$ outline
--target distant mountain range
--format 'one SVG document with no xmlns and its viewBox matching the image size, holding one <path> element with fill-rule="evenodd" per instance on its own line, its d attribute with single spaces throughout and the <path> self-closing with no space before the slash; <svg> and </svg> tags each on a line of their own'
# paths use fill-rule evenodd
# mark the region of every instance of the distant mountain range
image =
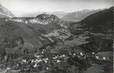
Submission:
<svg viewBox="0 0 114 73">
<path fill-rule="evenodd" d="M 59 17 L 60 18 L 61 18 L 68 14 L 68 12 L 59 11 L 51 13 Z"/>
<path fill-rule="evenodd" d="M 63 20 L 70 21 L 76 21 L 74 22 L 79 21 L 80 21 L 88 16 L 97 12 L 101 10 L 86 10 L 88 9 L 80 11 L 68 13 L 62 17 Z"/>
<path fill-rule="evenodd" d="M 15 16 L 6 8 L 1 5 L 0 6 L 0 18 L 11 17 Z"/>
<path fill-rule="evenodd" d="M 51 14 L 55 15 L 60 18 L 61 18 L 68 13 L 62 11 L 58 11 L 56 12 L 40 12 L 28 13 L 21 16 L 24 17 L 36 17 L 37 15 L 44 14 Z"/>
<path fill-rule="evenodd" d="M 68 21 L 80 21 L 90 15 L 99 11 L 100 11 L 100 9 L 96 10 L 89 10 L 86 9 L 86 10 L 77 11 L 73 12 L 66 12 L 62 11 L 50 12 L 40 12 L 30 13 L 22 15 L 24 17 L 36 17 L 37 15 L 44 14 L 51 14 L 55 15 L 63 20 Z"/>
</svg>

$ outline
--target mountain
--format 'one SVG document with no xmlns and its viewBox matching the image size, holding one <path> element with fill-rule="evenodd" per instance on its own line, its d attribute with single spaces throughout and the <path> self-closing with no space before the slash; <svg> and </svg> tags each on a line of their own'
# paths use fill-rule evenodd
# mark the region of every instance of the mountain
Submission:
<svg viewBox="0 0 114 73">
<path fill-rule="evenodd" d="M 36 17 L 36 16 L 44 13 L 46 12 L 35 12 L 31 13 L 25 13 L 20 16 L 22 17 Z"/>
<path fill-rule="evenodd" d="M 79 43 L 88 43 L 83 41 L 85 40 L 85 39 L 91 36 L 85 37 L 88 33 L 88 32 L 92 34 L 91 35 L 95 37 L 101 37 L 99 38 L 105 39 L 109 39 L 111 38 L 111 34 L 110 34 L 112 26 L 112 8 L 108 9 L 106 9 L 95 13 L 87 17 L 81 21 L 77 23 L 75 22 L 70 22 L 62 21 L 61 19 L 54 15 L 48 14 L 41 14 L 35 17 L 31 18 L 11 18 L 6 21 L 5 20 L 1 21 L 0 30 L 1 37 L 10 37 L 14 38 L 16 34 L 16 36 L 20 36 L 26 41 L 30 43 L 39 48 L 43 47 L 45 43 L 46 44 L 49 44 L 54 42 L 55 40 L 56 42 L 61 40 L 64 44 L 69 45 L 67 44 L 72 44 L 72 45 L 77 43 L 78 44 L 80 40 L 81 42 Z M 73 38 L 70 40 L 66 40 L 70 38 L 68 37 Z M 95 38 L 95 39 L 99 41 L 99 39 L 97 39 Z M 91 40 L 90 38 L 89 40 Z"/>
<path fill-rule="evenodd" d="M 44 44 L 48 44 L 50 43 L 50 39 L 46 36 L 50 33 L 57 32 L 55 31 L 59 32 L 59 29 L 63 29 L 65 28 L 63 24 L 67 24 L 66 23 L 61 21 L 58 17 L 54 15 L 43 14 L 39 15 L 37 17 L 31 18 L 8 18 L 6 22 L 5 20 L 7 19 L 3 20 L 5 19 L 0 20 L 0 37 L 3 39 L 5 39 L 6 36 L 9 40 L 11 37 L 11 39 L 15 38 L 19 36 L 23 38 L 24 40 L 25 41 L 30 43 L 39 48 L 41 48 Z"/>
<path fill-rule="evenodd" d="M 58 23 L 61 21 L 56 15 L 48 14 L 41 14 L 35 17 L 15 17 L 11 19 L 8 19 L 15 22 L 22 22 L 27 24 L 30 23 L 35 23 L 45 25 L 51 24 Z"/>
<path fill-rule="evenodd" d="M 89 51 L 97 51 L 95 52 L 102 51 L 112 51 L 112 44 L 113 38 L 112 40 L 113 35 L 112 37 L 113 31 L 113 7 L 110 8 L 102 10 L 90 15 L 79 22 L 77 23 L 74 22 L 74 24 L 73 22 L 70 28 L 71 33 L 75 35 L 85 34 L 86 35 L 90 38 L 86 39 L 89 43 L 82 45 L 83 48 L 87 48 L 84 50 Z"/>
<path fill-rule="evenodd" d="M 61 11 L 60 11 L 55 12 L 51 13 L 52 14 L 53 14 L 59 17 L 60 18 L 61 18 L 69 13 Z"/>
<path fill-rule="evenodd" d="M 58 11 L 54 12 L 36 12 L 23 14 L 22 17 L 34 17 L 41 14 L 51 14 L 55 15 L 60 18 L 61 18 L 67 14 L 66 12 Z"/>
<path fill-rule="evenodd" d="M 14 15 L 6 8 L 1 5 L 0 6 L 0 18 L 9 17 L 13 17 Z"/>
<path fill-rule="evenodd" d="M 44 22 L 48 21 L 49 22 L 58 21 L 59 19 L 57 16 L 48 14 L 41 14 L 36 17 L 36 18 Z"/>
<path fill-rule="evenodd" d="M 69 13 L 62 17 L 63 20 L 70 21 L 80 21 L 88 16 L 97 12 L 101 10 L 83 10 L 81 11 L 73 12 Z"/>
<path fill-rule="evenodd" d="M 101 10 L 103 11 L 100 11 L 91 15 L 87 17 L 81 21 L 84 26 L 87 30 L 95 33 L 95 32 L 98 33 L 98 32 L 101 33 L 99 32 L 104 33 L 111 33 L 113 28 L 113 11 L 114 7 L 110 7 L 112 8 Z"/>
<path fill-rule="evenodd" d="M 70 30 L 74 37 L 76 35 L 80 37 L 82 36 L 79 34 L 82 34 L 86 36 L 87 37 L 86 40 L 87 43 L 79 45 L 79 47 L 81 47 L 84 52 L 88 53 L 90 54 L 86 56 L 94 55 L 96 57 L 94 58 L 95 57 L 88 58 L 92 63 L 92 65 L 86 69 L 84 73 L 106 73 L 110 72 L 108 73 L 113 73 L 113 65 L 112 67 L 113 59 L 113 33 L 114 35 L 113 27 L 114 29 L 113 24 L 114 26 L 113 21 L 113 13 L 114 7 L 110 7 L 112 8 L 105 9 L 97 12 L 88 16 L 79 22 L 75 22 L 71 24 Z M 75 41 L 74 41 L 75 43 L 77 42 Z M 101 64 L 103 66 L 100 66 Z M 82 38 L 84 38 L 83 36 Z M 99 66 L 97 66 L 98 64 Z"/>
</svg>

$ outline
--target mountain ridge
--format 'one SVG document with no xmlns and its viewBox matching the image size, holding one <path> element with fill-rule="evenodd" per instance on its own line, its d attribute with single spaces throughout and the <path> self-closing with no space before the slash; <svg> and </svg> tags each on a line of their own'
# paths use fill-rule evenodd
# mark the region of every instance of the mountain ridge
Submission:
<svg viewBox="0 0 114 73">
<path fill-rule="evenodd" d="M 73 22 L 77 21 L 77 22 L 82 20 L 88 16 L 97 12 L 101 10 L 100 9 L 96 10 L 90 10 L 86 9 L 84 10 L 78 11 L 69 13 L 62 17 L 63 20 L 70 21 L 75 21 Z"/>
<path fill-rule="evenodd" d="M 0 4 L 0 18 L 11 17 L 15 16 L 6 8 Z"/>
</svg>

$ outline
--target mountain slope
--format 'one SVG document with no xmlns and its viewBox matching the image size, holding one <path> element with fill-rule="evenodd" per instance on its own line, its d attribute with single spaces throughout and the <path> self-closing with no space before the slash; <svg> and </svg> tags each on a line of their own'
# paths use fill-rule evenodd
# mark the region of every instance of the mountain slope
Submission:
<svg viewBox="0 0 114 73">
<path fill-rule="evenodd" d="M 112 50 L 113 40 L 113 7 L 111 7 L 111 8 L 103 10 L 89 16 L 83 20 L 82 19 L 81 25 L 82 23 L 82 28 L 86 31 L 90 32 L 89 33 L 90 38 L 87 40 L 91 42 L 85 46 L 87 47 L 91 47 L 95 48 L 95 51 L 97 48 L 97 52 L 100 51 L 112 51 L 113 49 Z"/>
<path fill-rule="evenodd" d="M 88 16 L 97 12 L 101 10 L 83 10 L 81 11 L 80 11 L 69 13 L 62 17 L 63 20 L 70 21 L 80 21 Z"/>
<path fill-rule="evenodd" d="M 13 20 L 15 19 L 11 19 L 9 20 L 8 18 L 8 21 L 3 20 L 5 19 L 0 20 L 0 37 L 3 39 L 5 39 L 5 37 L 9 39 L 10 41 L 10 37 L 12 39 L 20 36 L 21 37 L 23 38 L 25 42 L 28 42 L 34 45 L 35 47 L 40 48 L 45 45 L 50 43 L 51 41 L 48 39 L 49 38 L 44 36 L 47 35 L 50 33 L 52 33 L 52 32 L 57 30 L 58 32 L 58 30 L 63 28 L 63 29 L 65 28 L 61 25 L 66 23 L 60 21 L 59 18 L 53 15 L 49 16 L 51 15 L 48 15 L 42 14 L 38 16 L 37 15 L 36 20 L 39 22 L 39 18 L 40 19 L 40 23 L 35 23 L 28 22 L 27 25 L 25 22 L 28 21 L 35 19 L 33 18 L 34 19 L 29 19 L 23 18 L 22 20 L 26 21 L 24 22 L 17 22 Z M 25 19 L 27 20 L 24 20 Z"/>
<path fill-rule="evenodd" d="M 0 6 L 0 18 L 9 17 L 13 17 L 14 15 L 7 9 L 1 5 Z"/>
<path fill-rule="evenodd" d="M 81 23 L 85 25 L 83 26 L 88 29 L 88 31 L 94 32 L 98 32 L 101 33 L 99 32 L 104 33 L 102 32 L 107 33 L 105 32 L 109 33 L 112 32 L 113 22 L 113 11 L 114 7 L 111 7 L 111 8 L 100 11 L 91 15 L 87 17 L 80 22 L 83 22 Z"/>
<path fill-rule="evenodd" d="M 102 11 L 97 12 L 87 17 L 81 21 L 77 23 L 74 22 L 70 28 L 72 34 L 77 35 L 78 32 L 78 35 L 83 34 L 87 35 L 89 37 L 86 41 L 90 42 L 81 46 L 84 48 L 87 48 L 84 50 L 89 51 L 97 51 L 95 52 L 102 51 L 112 51 L 112 43 L 113 37 L 112 39 L 113 35 L 112 37 L 113 31 L 113 7 L 110 7 L 112 8 L 102 10 Z"/>
</svg>

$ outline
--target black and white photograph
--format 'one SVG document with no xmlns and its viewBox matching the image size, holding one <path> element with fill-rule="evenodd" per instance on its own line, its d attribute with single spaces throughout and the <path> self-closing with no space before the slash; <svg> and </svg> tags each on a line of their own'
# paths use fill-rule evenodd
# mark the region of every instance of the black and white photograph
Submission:
<svg viewBox="0 0 114 73">
<path fill-rule="evenodd" d="M 0 73 L 113 73 L 114 68 L 113 63 L 114 53 L 113 55 L 114 44 L 113 40 L 114 40 L 113 36 L 114 32 L 114 22 L 113 18 L 114 10 L 114 0 L 0 0 Z"/>
</svg>

